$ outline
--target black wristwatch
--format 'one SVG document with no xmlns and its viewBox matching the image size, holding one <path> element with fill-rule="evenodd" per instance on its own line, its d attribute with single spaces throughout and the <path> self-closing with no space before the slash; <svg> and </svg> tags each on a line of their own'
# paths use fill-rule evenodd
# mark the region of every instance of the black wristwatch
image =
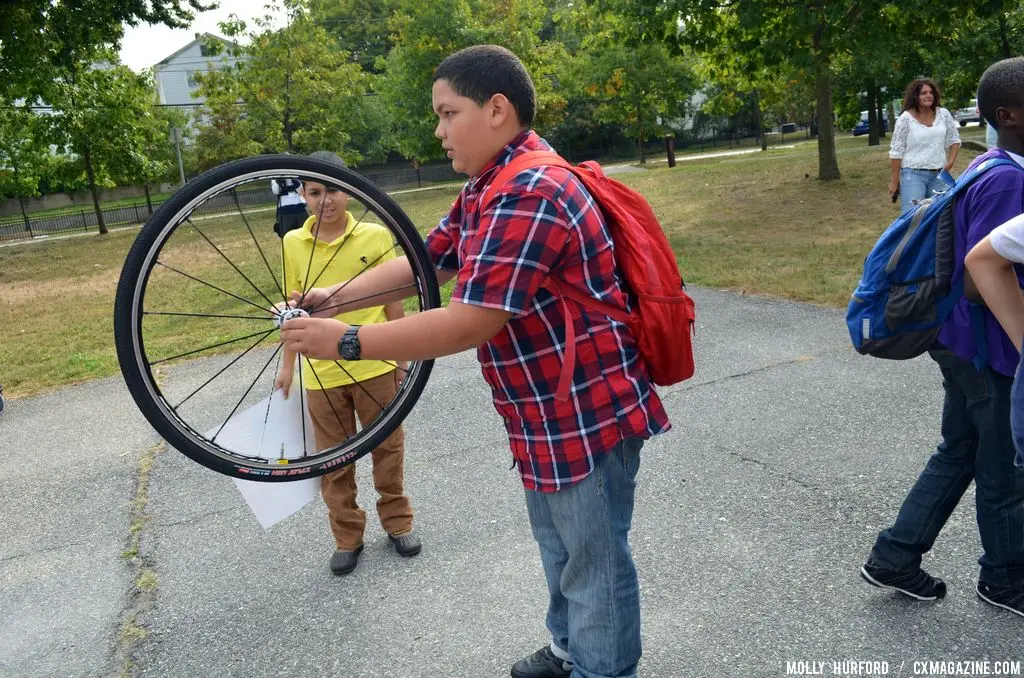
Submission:
<svg viewBox="0 0 1024 678">
<path fill-rule="evenodd" d="M 357 335 L 360 325 L 352 325 L 345 333 L 338 343 L 338 351 L 342 359 L 351 361 L 360 359 L 361 351 L 361 346 Z"/>
</svg>

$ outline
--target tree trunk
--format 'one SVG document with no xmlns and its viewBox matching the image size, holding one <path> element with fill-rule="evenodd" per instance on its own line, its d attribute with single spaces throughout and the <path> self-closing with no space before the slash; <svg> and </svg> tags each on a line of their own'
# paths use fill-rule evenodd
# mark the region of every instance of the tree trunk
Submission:
<svg viewBox="0 0 1024 678">
<path fill-rule="evenodd" d="M 31 230 L 29 218 L 26 212 L 23 196 L 19 193 L 18 197 L 20 209 L 22 214 L 25 225 L 25 230 L 31 232 Z M 19 173 L 16 165 L 13 170 L 15 181 L 15 185 L 18 186 L 18 190 L 20 191 Z"/>
<path fill-rule="evenodd" d="M 819 23 L 813 38 L 813 51 L 815 82 L 819 129 L 818 146 L 819 180 L 837 180 L 841 178 L 836 155 L 831 84 L 830 59 L 822 44 L 823 23 Z"/>
<path fill-rule="evenodd" d="M 644 126 L 641 118 L 639 125 L 638 136 L 638 140 L 640 156 L 640 164 L 646 164 L 646 156 Z M 638 112 L 638 118 L 640 118 L 639 111 Z"/>
<path fill-rule="evenodd" d="M 867 96 L 868 122 L 869 129 L 868 138 L 868 146 L 879 146 L 879 139 L 880 119 L 877 113 L 877 98 L 878 88 L 874 79 L 869 79 L 866 90 Z"/>
<path fill-rule="evenodd" d="M 31 232 L 31 226 L 29 217 L 26 211 L 24 199 L 23 197 L 19 195 L 18 198 L 21 211 L 25 225 L 25 230 Z"/>
<path fill-rule="evenodd" d="M 1010 58 L 1014 56 L 1012 52 L 1008 35 L 1008 29 L 1006 21 L 1005 14 L 1001 12 L 999 19 L 1000 38 L 1003 54 L 1003 58 Z"/>
<path fill-rule="evenodd" d="M 153 208 L 151 199 L 150 188 L 148 182 L 144 182 L 144 189 L 145 195 L 148 211 L 149 216 L 153 216 Z"/>
<path fill-rule="evenodd" d="M 756 88 L 753 93 L 753 102 L 755 123 L 762 151 L 767 151 L 767 138 L 764 130 L 762 116 L 759 99 L 759 94 Z"/>
<path fill-rule="evenodd" d="M 877 115 L 879 122 L 878 128 L 879 130 L 879 139 L 886 139 L 886 121 L 884 115 L 884 104 L 880 90 L 876 90 L 876 95 Z M 889 119 L 891 120 L 891 115 Z"/>
<path fill-rule="evenodd" d="M 100 204 L 98 187 L 96 186 L 95 174 L 92 163 L 91 152 L 87 144 L 84 150 L 83 157 L 85 164 L 90 192 L 93 199 L 94 208 L 97 218 L 97 222 L 100 234 L 106 234 L 108 233 Z"/>
</svg>

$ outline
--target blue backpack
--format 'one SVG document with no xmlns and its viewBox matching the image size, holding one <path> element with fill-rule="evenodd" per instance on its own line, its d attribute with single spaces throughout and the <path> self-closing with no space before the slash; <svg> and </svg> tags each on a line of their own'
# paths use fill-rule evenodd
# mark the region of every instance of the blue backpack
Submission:
<svg viewBox="0 0 1024 678">
<path fill-rule="evenodd" d="M 954 265 L 954 214 L 955 198 L 982 174 L 993 167 L 1015 163 L 1006 157 L 995 157 L 984 161 L 961 176 L 949 190 L 923 201 L 897 218 L 881 236 L 865 259 L 863 275 L 849 302 L 846 319 L 854 348 L 860 353 L 882 358 L 901 360 L 919 356 L 934 344 L 940 328 L 963 293 L 963 283 L 951 284 Z M 972 321 L 976 333 L 984 332 L 980 306 L 972 305 Z M 983 339 L 978 343 L 980 363 L 988 362 Z"/>
</svg>

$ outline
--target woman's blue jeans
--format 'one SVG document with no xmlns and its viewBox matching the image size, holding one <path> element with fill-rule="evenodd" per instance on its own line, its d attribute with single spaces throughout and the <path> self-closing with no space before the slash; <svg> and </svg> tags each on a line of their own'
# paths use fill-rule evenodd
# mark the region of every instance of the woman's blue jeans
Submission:
<svg viewBox="0 0 1024 678">
<path fill-rule="evenodd" d="M 907 168 L 900 168 L 900 183 L 901 213 L 905 212 L 917 202 L 949 189 L 950 185 L 941 175 L 949 176 L 941 170 L 931 170 Z"/>
<path fill-rule="evenodd" d="M 549 591 L 547 625 L 556 648 L 569 656 L 574 663 L 572 678 L 629 678 L 634 677 L 641 654 L 639 586 L 628 538 L 633 515 L 635 483 L 643 440 L 633 438 L 625 440 L 597 459 L 593 472 L 582 481 L 556 492 L 526 491 L 526 504 L 533 534 L 539 545 L 542 563 Z"/>
</svg>

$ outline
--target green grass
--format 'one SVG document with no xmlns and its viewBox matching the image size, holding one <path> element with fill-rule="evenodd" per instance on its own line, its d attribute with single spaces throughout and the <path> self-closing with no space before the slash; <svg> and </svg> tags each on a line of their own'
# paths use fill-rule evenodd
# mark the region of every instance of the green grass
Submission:
<svg viewBox="0 0 1024 678">
<path fill-rule="evenodd" d="M 816 143 L 799 143 L 796 148 L 681 162 L 673 170 L 664 167 L 617 177 L 645 193 L 660 218 L 679 257 L 684 277 L 691 284 L 843 307 L 858 280 L 864 255 L 898 211 L 885 194 L 890 169 L 885 145 L 868 148 L 866 138 L 839 137 L 838 148 L 842 181 L 818 182 Z M 0 248 L 0 310 L 7 322 L 0 324 L 0 380 L 7 396 L 20 397 L 67 384 L 119 373 L 111 327 L 114 295 L 121 267 L 138 230 L 127 229 L 102 236 L 95 235 Z M 167 357 L 253 332 L 241 321 L 204 320 L 191 322 L 150 317 L 144 325 L 151 358 Z M 147 309 L 256 314 L 260 311 L 165 270 L 155 273 L 147 297 Z M 256 295 L 196 233 L 182 229 L 162 259 L 241 296 Z M 213 219 L 197 222 L 260 286 L 271 289 L 269 274 L 239 220 Z M 458 192 L 458 185 L 394 196 L 423 234 L 447 211 Z M 250 214 L 250 221 L 273 267 L 279 262 L 279 243 L 270 230 L 270 211 Z M 956 171 L 962 171 L 973 154 L 961 152 Z M 960 130 L 971 134 L 975 125 Z"/>
</svg>

